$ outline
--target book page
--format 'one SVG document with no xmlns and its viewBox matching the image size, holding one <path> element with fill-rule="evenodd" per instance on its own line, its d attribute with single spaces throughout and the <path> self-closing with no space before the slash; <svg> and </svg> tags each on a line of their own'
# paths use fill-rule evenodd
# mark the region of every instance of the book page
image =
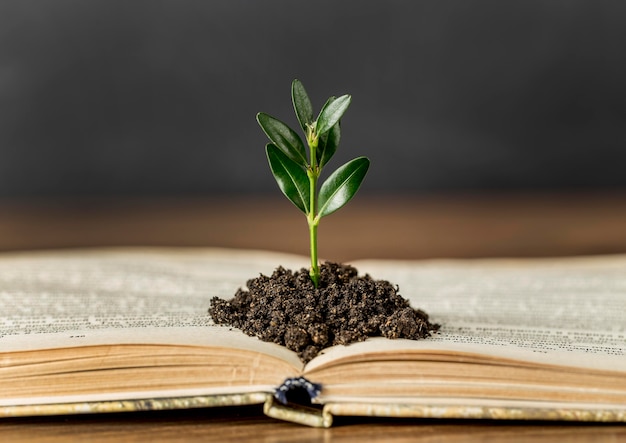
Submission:
<svg viewBox="0 0 626 443">
<path fill-rule="evenodd" d="M 218 249 L 134 249 L 130 248 L 1 254 L 0 262 L 0 353 L 23 350 L 124 343 L 206 345 L 233 347 L 261 352 L 286 360 L 296 367 L 302 367 L 296 354 L 278 345 L 264 342 L 227 327 L 214 325 L 207 312 L 212 296 L 232 298 L 238 288 L 245 287 L 246 281 L 263 273 L 270 274 L 277 265 L 300 267 L 306 266 L 306 259 L 286 254 Z"/>
<path fill-rule="evenodd" d="M 237 289 L 260 273 L 270 274 L 278 264 L 293 269 L 308 266 L 306 257 L 264 252 L 185 248 L 181 249 L 115 249 L 1 254 L 0 262 L 0 352 L 115 343 L 218 345 L 254 350 L 274 355 L 300 368 L 300 363 L 295 354 L 278 345 L 262 342 L 230 328 L 214 325 L 207 312 L 212 296 L 231 298 Z M 552 364 L 567 364 L 593 368 L 623 370 L 626 364 L 626 256 L 611 257 L 513 260 L 360 261 L 355 263 L 361 272 L 399 284 L 401 294 L 410 300 L 412 305 L 429 313 L 432 321 L 442 324 L 441 332 L 426 340 L 416 341 L 375 339 L 349 346 L 333 348 L 312 362 L 314 367 L 332 359 L 367 352 L 395 352 L 426 349 L 495 355 L 504 358 L 520 358 Z"/>
<path fill-rule="evenodd" d="M 453 352 L 478 353 L 513 359 L 521 359 L 549 364 L 624 371 L 626 367 L 626 255 L 599 257 L 546 259 L 498 259 L 410 261 L 361 261 L 353 263 L 361 273 L 368 273 L 377 279 L 385 279 L 399 285 L 399 293 L 410 300 L 412 306 L 426 311 L 433 322 L 441 324 L 440 332 L 425 340 L 418 341 L 373 339 L 350 346 L 333 348 L 310 363 L 309 370 L 322 366 L 332 360 L 368 352 L 387 352 L 398 353 L 404 350 L 446 350 Z"/>
</svg>

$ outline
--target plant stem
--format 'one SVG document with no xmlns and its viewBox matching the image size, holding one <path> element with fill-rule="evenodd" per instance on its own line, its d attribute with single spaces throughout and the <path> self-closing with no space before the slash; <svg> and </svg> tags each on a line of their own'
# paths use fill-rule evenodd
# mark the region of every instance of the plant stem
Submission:
<svg viewBox="0 0 626 443">
<path fill-rule="evenodd" d="M 316 191 L 318 174 L 313 170 L 309 170 L 307 174 L 309 178 L 310 188 L 310 210 L 307 218 L 310 235 L 310 250 L 311 260 L 310 277 L 316 289 L 318 286 L 320 273 L 318 264 L 317 245 L 317 231 L 319 220 L 316 215 L 317 199 Z"/>
<path fill-rule="evenodd" d="M 316 221 L 311 223 L 309 220 L 310 241 L 311 261 L 310 276 L 315 288 L 318 288 L 319 283 L 320 273 L 318 264 L 317 251 L 317 229 L 318 225 Z"/>
<path fill-rule="evenodd" d="M 316 154 L 318 143 L 318 138 L 314 131 L 314 127 L 310 127 L 307 136 L 307 140 L 310 152 L 310 165 L 307 171 L 307 175 L 309 179 L 310 189 L 310 209 L 307 215 L 310 237 L 310 249 L 311 261 L 310 276 L 315 288 L 318 288 L 320 276 L 317 251 L 317 230 L 319 222 L 317 215 L 317 181 L 320 171 L 317 163 Z"/>
</svg>

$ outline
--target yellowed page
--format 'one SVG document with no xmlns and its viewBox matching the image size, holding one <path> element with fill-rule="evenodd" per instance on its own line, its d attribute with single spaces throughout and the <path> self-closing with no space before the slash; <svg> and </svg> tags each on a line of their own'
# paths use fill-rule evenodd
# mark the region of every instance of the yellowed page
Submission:
<svg viewBox="0 0 626 443">
<path fill-rule="evenodd" d="M 428 312 L 432 321 L 442 325 L 441 332 L 423 341 L 373 339 L 346 347 L 331 348 L 310 363 L 306 370 L 312 371 L 346 358 L 356 359 L 366 353 L 380 353 L 401 357 L 403 352 L 439 352 L 481 354 L 510 359 L 524 360 L 552 365 L 569 365 L 583 368 L 619 371 L 626 374 L 626 255 L 597 257 L 545 259 L 500 259 L 409 261 L 360 261 L 355 263 L 361 272 L 398 284 L 402 295 L 410 300 L 412 305 Z"/>
<path fill-rule="evenodd" d="M 277 264 L 302 266 L 307 264 L 304 259 L 292 255 L 222 249 L 107 249 L 0 254 L 0 304 L 4 307 L 0 313 L 0 352 L 109 343 L 160 343 L 231 346 L 257 349 L 262 343 L 229 328 L 214 325 L 208 314 L 209 301 L 214 296 L 229 298 L 250 279 L 261 273 L 270 273 Z M 263 350 L 285 356 L 281 346 L 267 345 Z"/>
<path fill-rule="evenodd" d="M 306 266 L 306 259 L 284 254 L 216 249 L 107 249 L 1 254 L 0 259 L 0 361 L 0 378 L 4 386 L 24 397 L 22 386 L 28 387 L 27 381 L 19 381 L 19 365 L 26 364 L 43 380 L 46 376 L 62 378 L 67 386 L 71 386 L 72 375 L 41 362 L 33 370 L 33 354 L 24 351 L 64 348 L 76 349 L 58 358 L 76 357 L 76 370 L 87 364 L 91 347 L 97 346 L 93 352 L 106 353 L 109 345 L 186 345 L 182 351 L 189 361 L 206 358 L 201 347 L 232 348 L 252 352 L 245 364 L 251 368 L 226 368 L 227 378 L 224 388 L 206 385 L 207 389 L 181 389 L 180 395 L 230 392 L 235 381 L 240 385 L 248 376 L 251 384 L 248 388 L 236 388 L 243 393 L 261 388 L 253 385 L 256 360 L 264 355 L 286 362 L 280 368 L 291 367 L 284 375 L 277 373 L 272 385 L 264 386 L 264 390 L 271 390 L 286 376 L 294 376 L 302 366 L 295 353 L 275 344 L 263 342 L 232 328 L 214 325 L 207 312 L 212 296 L 229 298 L 250 279 L 261 273 L 270 273 L 279 264 L 286 266 Z M 138 397 L 172 395 L 160 388 L 146 395 L 150 383 L 146 383 Z M 114 365 L 114 354 L 102 357 L 102 365 Z M 97 399 L 115 399 L 118 394 L 110 395 L 105 392 L 98 394 Z M 205 361 L 207 371 L 223 362 Z M 0 399 L 0 405 L 15 403 L 11 398 Z M 81 401 L 80 396 L 67 396 L 66 401 Z M 55 399 L 33 398 L 32 401 L 47 402 Z M 22 398 L 19 403 L 28 403 L 28 399 Z M 196 371 L 191 364 L 189 372 Z M 139 356 L 149 363 L 149 358 Z"/>
</svg>

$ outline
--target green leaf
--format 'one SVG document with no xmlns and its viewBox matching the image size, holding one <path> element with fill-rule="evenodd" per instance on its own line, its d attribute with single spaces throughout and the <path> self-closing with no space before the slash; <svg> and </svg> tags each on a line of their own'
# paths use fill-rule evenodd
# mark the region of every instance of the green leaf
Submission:
<svg viewBox="0 0 626 443">
<path fill-rule="evenodd" d="M 277 147 L 292 160 L 303 167 L 307 167 L 308 165 L 306 153 L 304 145 L 299 135 L 284 123 L 277 119 L 265 113 L 259 113 L 257 116 L 257 121 L 272 143 Z"/>
<path fill-rule="evenodd" d="M 320 136 L 331 129 L 341 118 L 350 104 L 351 100 L 351 95 L 344 95 L 335 99 L 334 97 L 329 98 L 319 114 L 316 125 L 316 133 Z"/>
<path fill-rule="evenodd" d="M 292 83 L 292 88 L 291 92 L 292 96 L 292 101 L 295 112 L 301 127 L 306 134 L 307 131 L 307 125 L 313 124 L 313 110 L 311 102 L 307 93 L 302 84 L 298 79 L 294 79 Z"/>
<path fill-rule="evenodd" d="M 364 157 L 358 157 L 345 164 L 332 173 L 322 185 L 320 190 L 319 199 L 319 209 L 318 213 L 319 219 L 330 214 L 344 206 L 357 192 L 367 172 L 370 162 L 368 158 Z"/>
<path fill-rule="evenodd" d="M 336 123 L 327 133 L 320 137 L 318 147 L 316 152 L 316 156 L 318 160 L 319 167 L 322 168 L 332 157 L 336 151 L 339 144 L 341 134 L 340 131 L 340 123 Z"/>
<path fill-rule="evenodd" d="M 308 177 L 304 169 L 297 163 L 291 159 L 279 148 L 275 145 L 270 143 L 266 145 L 266 153 L 272 173 L 279 187 L 285 196 L 301 210 L 308 215 L 310 202 L 310 186 Z"/>
</svg>

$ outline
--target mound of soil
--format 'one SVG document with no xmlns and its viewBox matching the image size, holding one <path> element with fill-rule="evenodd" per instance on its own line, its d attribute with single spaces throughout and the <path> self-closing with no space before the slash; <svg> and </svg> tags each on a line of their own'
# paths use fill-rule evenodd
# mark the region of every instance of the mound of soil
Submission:
<svg viewBox="0 0 626 443">
<path fill-rule="evenodd" d="M 296 352 L 304 362 L 309 361 L 323 349 L 330 346 L 362 341 L 371 336 L 381 336 L 393 339 L 397 338 L 418 339 L 426 337 L 438 329 L 438 325 L 430 323 L 425 312 L 411 308 L 409 302 L 397 293 L 398 288 L 387 281 L 372 279 L 369 275 L 359 276 L 356 267 L 328 262 L 320 266 L 320 284 L 316 290 L 305 268 L 295 272 L 278 267 L 270 277 L 262 275 L 247 282 L 247 290 L 239 289 L 232 300 L 227 301 L 214 296 L 208 312 L 216 323 L 233 326 L 252 336 L 256 336 L 263 340 L 280 344 Z"/>
</svg>

